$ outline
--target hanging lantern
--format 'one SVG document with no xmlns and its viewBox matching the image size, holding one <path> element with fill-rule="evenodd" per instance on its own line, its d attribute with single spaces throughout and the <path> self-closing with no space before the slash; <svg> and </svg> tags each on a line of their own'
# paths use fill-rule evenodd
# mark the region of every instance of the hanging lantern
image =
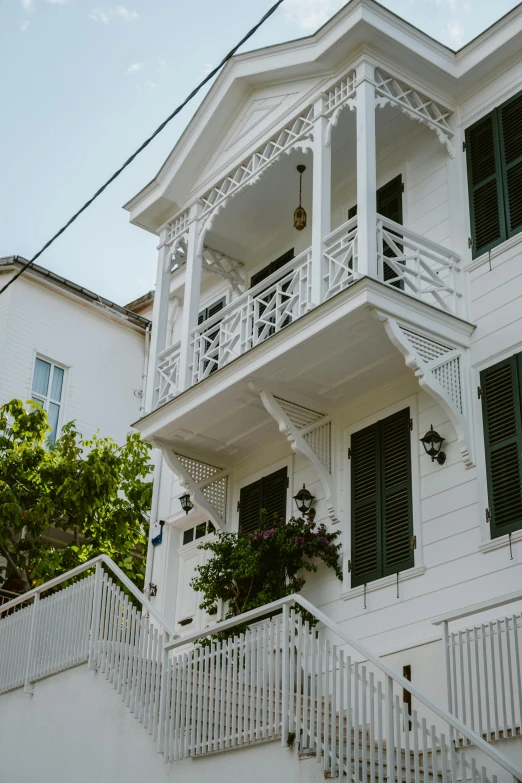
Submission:
<svg viewBox="0 0 522 783">
<path fill-rule="evenodd" d="M 305 515 L 310 516 L 310 512 L 312 511 L 311 506 L 315 498 L 306 488 L 304 483 L 302 489 L 299 490 L 294 498 L 297 508 L 303 516 Z"/>
<path fill-rule="evenodd" d="M 192 509 L 193 508 L 193 504 L 191 501 L 190 494 L 186 493 L 179 498 L 182 509 L 188 514 Z"/>
<path fill-rule="evenodd" d="M 294 225 L 295 229 L 299 231 L 303 230 L 306 226 L 307 222 L 307 215 L 305 210 L 302 206 L 302 176 L 307 167 L 301 164 L 297 166 L 297 170 L 299 173 L 300 178 L 299 183 L 299 204 L 298 208 L 294 211 Z"/>
<path fill-rule="evenodd" d="M 423 445 L 427 455 L 431 457 L 432 462 L 437 461 L 441 466 L 446 460 L 446 454 L 441 451 L 442 446 L 444 439 L 434 430 L 431 424 L 430 429 L 420 441 Z"/>
</svg>

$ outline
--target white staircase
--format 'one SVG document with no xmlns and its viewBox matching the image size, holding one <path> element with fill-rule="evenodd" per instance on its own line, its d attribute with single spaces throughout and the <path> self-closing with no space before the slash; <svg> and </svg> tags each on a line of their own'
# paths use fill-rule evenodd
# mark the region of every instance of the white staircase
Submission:
<svg viewBox="0 0 522 783">
<path fill-rule="evenodd" d="M 40 679 L 85 662 L 105 678 L 154 741 L 166 762 L 201 756 L 278 738 L 283 745 L 296 743 L 302 758 L 313 754 L 328 777 L 360 783 L 455 783 L 460 780 L 475 783 L 522 780 L 522 773 L 492 745 L 414 687 L 302 597 L 295 595 L 219 624 L 219 631 L 237 627 L 237 635 L 218 643 L 211 641 L 212 628 L 180 640 L 133 583 L 104 555 L 0 607 L 0 694 L 23 686 L 28 692 Z M 403 688 L 412 694 L 413 708 L 410 716 L 402 699 Z M 300 614 L 303 610 L 319 622 L 313 629 Z"/>
</svg>

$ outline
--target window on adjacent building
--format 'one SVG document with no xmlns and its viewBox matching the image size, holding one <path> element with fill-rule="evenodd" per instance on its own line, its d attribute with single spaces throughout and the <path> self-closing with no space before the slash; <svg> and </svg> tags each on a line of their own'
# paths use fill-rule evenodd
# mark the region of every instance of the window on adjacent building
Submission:
<svg viewBox="0 0 522 783">
<path fill-rule="evenodd" d="M 522 92 L 497 108 L 466 130 L 466 144 L 471 227 L 473 242 L 473 257 L 480 255 L 522 230 Z"/>
<path fill-rule="evenodd" d="M 244 532 L 251 532 L 258 529 L 261 509 L 265 509 L 270 519 L 275 514 L 284 517 L 286 516 L 288 478 L 286 467 L 240 489 L 239 515 L 239 529 Z"/>
<path fill-rule="evenodd" d="M 489 506 L 490 530 L 491 538 L 496 538 L 522 528 L 522 352 L 511 357 L 482 371 L 480 375 Z"/>
<path fill-rule="evenodd" d="M 351 435 L 351 586 L 355 587 L 410 568 L 414 565 L 411 477 L 410 416 L 409 408 L 404 410 Z"/>
<path fill-rule="evenodd" d="M 37 357 L 35 361 L 32 386 L 32 399 L 42 405 L 48 413 L 48 421 L 51 431 L 48 436 L 49 441 L 54 445 L 57 437 L 60 420 L 60 415 L 62 404 L 64 378 L 65 370 L 53 363 Z"/>
</svg>

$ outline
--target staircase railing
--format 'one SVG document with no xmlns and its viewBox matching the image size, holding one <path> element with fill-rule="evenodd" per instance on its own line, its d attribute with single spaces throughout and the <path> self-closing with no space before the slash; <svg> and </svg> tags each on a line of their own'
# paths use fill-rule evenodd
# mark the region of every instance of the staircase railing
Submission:
<svg viewBox="0 0 522 783">
<path fill-rule="evenodd" d="M 109 558 L 102 556 L 0 607 L 0 692 L 25 686 L 56 672 L 85 662 L 108 680 L 130 710 L 156 742 L 166 761 L 203 755 L 276 738 L 284 745 L 297 741 L 302 753 L 313 754 L 329 776 L 358 782 L 417 783 L 470 780 L 474 783 L 495 783 L 499 774 L 505 779 L 522 780 L 522 772 L 479 735 L 405 679 L 306 600 L 296 594 L 181 639 L 144 596 Z M 411 715 L 400 696 L 408 690 L 413 700 Z M 316 630 L 300 615 L 302 609 L 319 622 Z M 216 631 L 232 630 L 232 636 L 216 641 Z M 463 736 L 473 749 L 454 740 Z M 84 574 L 83 578 L 70 584 L 71 579 Z"/>
</svg>

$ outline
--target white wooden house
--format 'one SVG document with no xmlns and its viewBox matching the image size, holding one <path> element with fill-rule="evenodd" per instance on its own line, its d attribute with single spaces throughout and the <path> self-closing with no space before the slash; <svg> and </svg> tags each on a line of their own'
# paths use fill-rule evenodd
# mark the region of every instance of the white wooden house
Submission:
<svg viewBox="0 0 522 783">
<path fill-rule="evenodd" d="M 21 664 L 10 652 L 0 678 L 0 721 L 11 713 L 38 727 L 45 710 L 53 717 L 40 742 L 52 748 L 56 732 L 66 744 L 66 761 L 52 780 L 86 780 L 106 769 L 106 779 L 131 781 L 173 775 L 184 779 L 317 781 L 324 775 L 355 781 L 522 781 L 521 581 L 522 577 L 522 275 L 522 5 L 456 53 L 370 0 L 352 0 L 314 36 L 237 56 L 225 67 L 159 173 L 127 206 L 133 223 L 157 234 L 160 244 L 145 413 L 134 426 L 164 454 L 156 479 L 151 539 L 148 574 L 149 595 L 139 613 L 107 577 L 113 566 L 102 562 L 69 599 L 85 609 L 60 651 L 52 660 L 42 618 L 59 621 L 64 611 L 40 590 L 0 624 L 0 644 L 29 649 Z M 342 532 L 343 582 L 320 570 L 301 595 L 274 608 L 282 611 L 228 642 L 203 650 L 191 643 L 211 634 L 216 618 L 204 616 L 189 582 L 203 556 L 197 545 L 214 530 L 250 529 L 263 505 L 292 516 L 295 493 L 304 484 L 315 497 L 316 520 Z M 430 458 L 420 440 L 433 428 L 444 439 L 439 458 Z M 39 749 L 23 768 L 53 771 L 51 750 Z M 293 612 L 299 601 L 320 620 L 317 638 Z M 302 199 L 307 226 L 294 227 L 302 166 Z M 75 743 L 75 731 L 90 731 L 92 752 Z M 0 755 L 7 754 L 15 733 L 0 731 Z M 88 660 L 87 666 L 44 680 L 48 673 Z M 178 499 L 188 492 L 193 509 L 186 515 Z M 151 738 L 133 734 L 142 722 Z M 22 704 L 19 688 L 35 694 Z"/>
</svg>

